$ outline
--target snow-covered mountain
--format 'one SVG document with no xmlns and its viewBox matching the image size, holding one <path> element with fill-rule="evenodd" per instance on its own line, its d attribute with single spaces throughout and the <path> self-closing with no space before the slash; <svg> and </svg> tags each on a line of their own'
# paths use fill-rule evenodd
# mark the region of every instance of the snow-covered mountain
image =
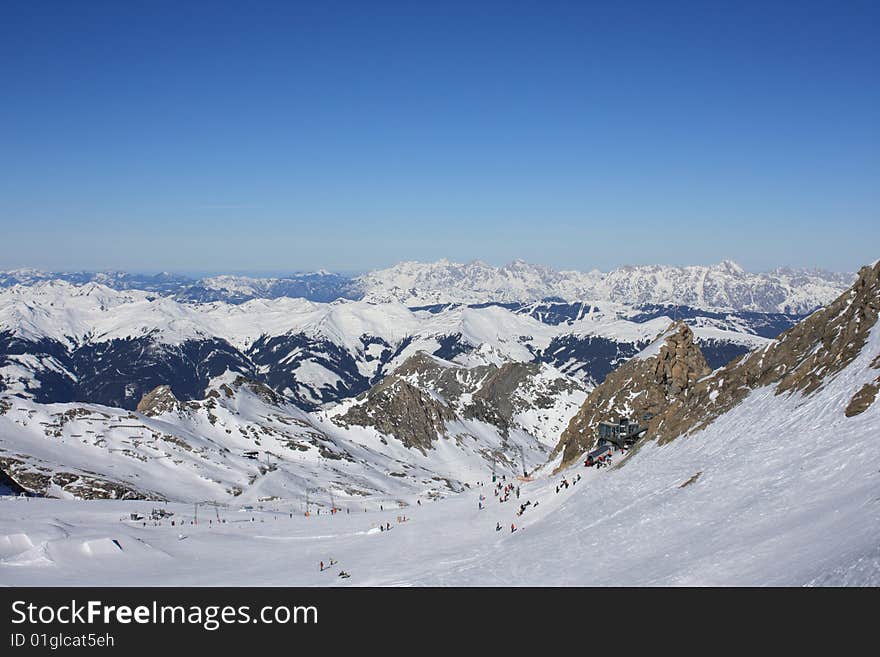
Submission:
<svg viewBox="0 0 880 657">
<path fill-rule="evenodd" d="M 749 399 L 769 394 L 783 398 L 777 405 L 793 410 L 802 405 L 812 410 L 814 425 L 808 427 L 811 432 L 823 427 L 832 435 L 855 423 L 847 420 L 865 412 L 873 403 L 880 386 L 880 331 L 876 330 L 880 306 L 880 261 L 862 268 L 854 285 L 831 303 L 761 347 L 710 373 L 687 325 L 679 323 L 612 374 L 590 394 L 561 437 L 553 453 L 560 455 L 562 465 L 570 464 L 595 444 L 597 422 L 628 416 L 645 425 L 644 440 L 657 440 L 662 444 L 689 434 L 698 434 Z M 812 399 L 827 389 L 835 389 L 834 396 L 826 399 L 827 411 Z M 780 431 L 793 431 L 789 422 L 783 422 Z M 755 422 L 765 428 L 768 420 L 755 417 Z"/>
<path fill-rule="evenodd" d="M 415 494 L 431 498 L 459 492 L 490 468 L 509 476 L 543 464 L 556 434 L 586 396 L 581 386 L 543 364 L 488 366 L 470 369 L 439 361 L 431 367 L 420 367 L 424 354 L 407 360 L 406 378 L 426 384 L 426 378 L 448 368 L 447 382 L 460 378 L 463 393 L 445 400 L 428 388 L 420 388 L 421 404 L 401 396 L 385 408 L 375 400 L 391 387 L 404 382 L 403 375 L 388 377 L 361 400 L 331 413 L 306 414 L 266 386 L 230 373 L 213 379 L 203 400 L 179 401 L 168 386 L 159 386 L 143 397 L 134 412 L 95 404 L 41 404 L 16 396 L 0 396 L 0 471 L 6 487 L 36 495 L 84 499 L 140 499 L 186 501 L 212 500 L 237 503 L 308 499 L 310 491 L 312 501 L 326 508 L 333 499 L 349 507 L 366 498 L 391 500 Z M 432 403 L 443 409 L 427 434 L 400 420 L 417 420 Z M 389 413 L 376 422 L 356 413 L 369 408 Z"/>
<path fill-rule="evenodd" d="M 524 472 L 544 463 L 548 447 L 553 445 L 559 433 L 586 397 L 585 387 L 544 363 L 506 362 L 500 365 L 491 364 L 469 367 L 419 351 L 368 391 L 328 412 L 333 421 L 340 425 L 374 427 L 384 434 L 396 437 L 404 444 L 424 451 L 430 449 L 439 438 L 453 436 L 461 440 L 485 430 L 473 428 L 486 424 L 504 437 L 505 441 L 528 451 L 528 459 L 521 453 L 520 464 Z"/>
<path fill-rule="evenodd" d="M 147 274 L 135 274 L 119 271 L 97 272 L 48 272 L 32 268 L 22 268 L 13 270 L 0 271 L 0 288 L 18 285 L 32 285 L 48 281 L 62 281 L 78 285 L 84 285 L 88 283 L 97 283 L 118 290 L 136 289 L 164 294 L 175 294 L 193 282 L 189 277 L 166 272 L 153 275 Z"/>
<path fill-rule="evenodd" d="M 165 383 L 183 400 L 203 398 L 209 381 L 227 371 L 261 381 L 307 411 L 361 394 L 419 350 L 467 366 L 510 361 L 546 363 L 590 386 L 600 382 L 615 367 L 651 341 L 682 309 L 662 308 L 634 311 L 624 306 L 599 308 L 588 304 L 545 303 L 518 305 L 447 306 L 416 310 L 397 303 L 338 301 L 327 304 L 292 298 L 256 299 L 238 305 L 219 302 L 195 304 L 140 290 L 119 291 L 94 283 L 75 285 L 58 280 L 0 290 L 0 389 L 23 394 L 43 403 L 81 401 L 134 409 L 142 395 Z M 768 337 L 793 324 L 794 316 L 689 311 L 688 319 L 713 368 L 767 341 Z"/>
<path fill-rule="evenodd" d="M 50 273 L 32 269 L 0 271 L 0 288 L 58 280 L 80 285 L 92 282 L 119 290 L 136 289 L 172 296 L 179 301 L 200 303 L 218 301 L 235 304 L 259 298 L 268 299 L 287 297 L 329 302 L 338 299 L 359 299 L 382 303 L 395 302 L 414 307 L 444 304 L 526 304 L 549 300 L 605 305 L 611 303 L 637 307 L 648 305 L 686 306 L 707 310 L 802 314 L 828 303 L 852 282 L 853 275 L 783 268 L 763 273 L 748 273 L 731 260 L 710 266 L 624 266 L 605 273 L 594 270 L 588 272 L 562 271 L 518 261 L 498 268 L 478 261 L 464 264 L 441 260 L 433 263 L 405 262 L 353 278 L 324 271 L 269 278 L 228 275 L 213 276 L 196 280 L 173 274 L 142 275 L 119 272 Z"/>
<path fill-rule="evenodd" d="M 0 271 L 0 288 L 21 285 L 29 286 L 49 281 L 58 281 L 81 285 L 96 283 L 118 290 L 139 290 L 171 296 L 180 301 L 200 303 L 214 301 L 223 301 L 227 303 L 240 303 L 257 298 L 304 298 L 316 301 L 332 301 L 339 298 L 359 298 L 360 294 L 351 277 L 323 271 L 299 273 L 281 277 L 254 277 L 238 275 L 220 275 L 196 279 L 183 275 L 164 272 L 157 274 L 135 274 L 117 271 L 103 272 L 48 272 L 30 268 Z"/>
<path fill-rule="evenodd" d="M 137 584 L 460 585 L 879 585 L 880 575 L 877 436 L 880 431 L 880 262 L 861 270 L 855 284 L 826 307 L 734 361 L 710 373 L 699 347 L 699 326 L 669 322 L 586 397 L 550 461 L 515 482 L 515 497 L 492 493 L 491 465 L 511 482 L 524 457 L 547 450 L 549 437 L 533 430 L 572 414 L 586 392 L 547 365 L 504 361 L 520 347 L 500 338 L 459 356 L 474 360 L 467 365 L 421 352 L 409 356 L 364 395 L 322 412 L 304 414 L 267 386 L 228 373 L 212 381 L 203 399 L 182 402 L 167 387 L 151 391 L 134 412 L 92 404 L 41 404 L 13 394 L 0 397 L 0 489 L 13 492 L 22 487 L 62 497 L 117 497 L 111 502 L 0 499 L 0 574 L 11 585 Z M 652 408 L 646 437 L 607 469 L 584 468 L 577 456 L 591 446 L 593 420 L 617 413 L 635 413 Z M 133 522 L 131 513 L 148 513 L 153 503 L 136 500 L 144 495 L 189 501 L 219 500 L 215 523 L 197 523 L 193 504 L 161 505 L 180 524 Z M 472 337 L 492 335 L 481 309 L 458 307 L 438 313 L 410 311 L 418 320 L 452 322 Z M 643 322 L 593 317 L 597 329 L 657 327 L 659 318 Z M 352 577 L 343 581 L 314 567 L 330 553 Z M 312 323 L 329 335 L 355 319 L 326 319 L 323 307 Z M 490 311 L 529 326 L 559 327 L 494 306 Z M 336 505 L 349 512 L 305 516 L 305 497 L 323 509 Z M 359 325 L 376 327 L 363 305 Z M 379 524 L 394 528 L 380 537 Z M 432 425 L 433 433 L 410 431 Z"/>
<path fill-rule="evenodd" d="M 397 301 L 412 306 L 448 303 L 529 302 L 551 299 L 570 301 L 587 301 L 600 305 L 610 302 L 635 307 L 646 305 L 682 305 L 696 308 L 764 312 L 806 313 L 829 302 L 852 282 L 852 276 L 815 270 L 780 269 L 760 274 L 748 273 L 731 260 L 710 266 L 626 266 L 604 273 L 595 270 L 588 272 L 558 271 L 517 261 L 499 268 L 477 261 L 463 265 L 442 260 L 434 263 L 404 262 L 387 269 L 368 273 L 356 279 L 366 299 L 376 301 Z"/>
</svg>

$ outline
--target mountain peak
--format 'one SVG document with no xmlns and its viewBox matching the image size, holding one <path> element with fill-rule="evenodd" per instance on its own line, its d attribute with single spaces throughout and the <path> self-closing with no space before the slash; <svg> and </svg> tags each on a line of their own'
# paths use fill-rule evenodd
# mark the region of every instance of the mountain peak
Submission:
<svg viewBox="0 0 880 657">
<path fill-rule="evenodd" d="M 737 263 L 733 260 L 729 259 L 723 259 L 715 268 L 731 275 L 739 276 L 746 273 L 744 269 Z"/>
<path fill-rule="evenodd" d="M 174 394 L 170 386 L 162 384 L 156 387 L 142 397 L 136 408 L 137 412 L 150 417 L 157 416 L 172 412 L 179 412 L 183 407 Z"/>
</svg>

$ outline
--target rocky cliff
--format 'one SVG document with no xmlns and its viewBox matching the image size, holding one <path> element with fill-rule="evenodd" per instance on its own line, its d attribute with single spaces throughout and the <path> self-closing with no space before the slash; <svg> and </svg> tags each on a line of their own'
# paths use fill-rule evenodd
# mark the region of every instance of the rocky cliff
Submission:
<svg viewBox="0 0 880 657">
<path fill-rule="evenodd" d="M 693 332 L 684 322 L 674 322 L 669 328 L 641 353 L 628 361 L 608 376 L 605 381 L 591 392 L 577 413 L 571 420 L 550 457 L 562 454 L 562 465 L 569 464 L 595 445 L 598 423 L 604 421 L 616 421 L 620 416 L 631 417 L 642 422 L 647 413 L 656 418 L 679 399 L 686 399 L 692 392 L 699 379 L 709 374 L 710 370 L 699 348 L 694 342 Z M 652 420 L 647 425 L 653 428 L 656 421 Z"/>
<path fill-rule="evenodd" d="M 372 427 L 384 435 L 396 438 L 406 446 L 426 451 L 440 438 L 447 436 L 449 422 L 470 420 L 491 425 L 501 438 L 507 438 L 511 431 L 523 431 L 544 445 L 548 442 L 545 433 L 557 432 L 586 395 L 582 385 L 544 364 L 512 362 L 466 367 L 420 352 L 407 359 L 396 371 L 356 399 L 354 405 L 333 419 L 339 425 Z"/>
<path fill-rule="evenodd" d="M 765 348 L 736 359 L 696 385 L 689 397 L 678 400 L 656 422 L 651 435 L 662 443 L 703 428 L 738 404 L 754 389 L 775 384 L 776 395 L 800 393 L 810 395 L 850 364 L 863 350 L 880 311 L 880 260 L 873 265 L 862 268 L 854 285 L 829 305 L 780 335 L 778 339 Z M 850 417 L 865 411 L 875 399 L 880 380 L 880 376 L 854 390 L 845 414 Z M 872 368 L 880 368 L 880 356 L 873 354 Z"/>
</svg>

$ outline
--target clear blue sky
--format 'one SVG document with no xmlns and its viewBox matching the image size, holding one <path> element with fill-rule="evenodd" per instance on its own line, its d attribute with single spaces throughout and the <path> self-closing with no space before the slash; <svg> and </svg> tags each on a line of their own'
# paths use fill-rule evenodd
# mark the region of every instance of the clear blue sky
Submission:
<svg viewBox="0 0 880 657">
<path fill-rule="evenodd" d="M 0 268 L 253 271 L 314 269 L 363 270 L 407 259 L 479 259 L 498 264 L 517 258 L 561 268 L 602 268 L 629 263 L 706 263 L 729 257 L 754 270 L 787 264 L 849 270 L 880 255 L 880 2 L 477 2 L 58 2 L 5 0 L 0 9 Z"/>
</svg>

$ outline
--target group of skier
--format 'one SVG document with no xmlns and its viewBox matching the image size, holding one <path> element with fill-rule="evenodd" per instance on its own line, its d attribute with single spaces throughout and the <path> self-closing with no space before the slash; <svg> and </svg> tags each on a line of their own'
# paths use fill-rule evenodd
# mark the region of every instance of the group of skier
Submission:
<svg viewBox="0 0 880 657">
<path fill-rule="evenodd" d="M 570 485 L 574 485 L 582 479 L 579 473 L 576 478 L 575 477 L 570 484 L 565 476 L 562 480 L 556 487 L 556 493 L 558 494 L 562 488 L 567 489 Z"/>
<path fill-rule="evenodd" d="M 510 494 L 514 492 L 518 499 L 520 495 L 520 488 L 512 483 L 497 482 L 497 483 L 493 491 L 495 496 L 499 498 L 499 502 L 502 503 L 508 501 Z"/>
</svg>

